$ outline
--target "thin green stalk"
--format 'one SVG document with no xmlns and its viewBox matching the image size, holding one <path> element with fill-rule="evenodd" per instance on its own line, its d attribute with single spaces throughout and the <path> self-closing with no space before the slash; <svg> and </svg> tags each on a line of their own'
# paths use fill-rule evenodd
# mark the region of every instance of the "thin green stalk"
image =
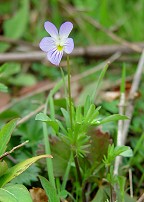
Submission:
<svg viewBox="0 0 144 202">
<path fill-rule="evenodd" d="M 67 64 L 68 78 L 68 91 L 69 105 L 69 110 L 70 116 L 71 128 L 73 128 L 72 114 L 72 104 L 71 93 L 71 89 L 70 78 L 71 70 L 69 62 L 69 57 L 67 54 Z"/>
<path fill-rule="evenodd" d="M 72 110 L 72 106 L 71 91 L 71 86 L 70 77 L 71 71 L 69 61 L 69 57 L 67 54 L 67 64 L 68 78 L 68 92 L 69 106 L 70 119 L 71 125 L 71 129 L 73 129 L 73 125 Z M 81 175 L 79 163 L 77 155 L 76 156 L 75 152 L 73 152 L 73 156 L 77 172 L 77 174 L 80 185 L 82 184 L 82 177 Z"/>
<path fill-rule="evenodd" d="M 61 187 L 61 191 L 65 190 L 67 181 L 68 181 L 68 178 L 71 166 L 72 160 L 72 156 L 73 158 L 72 152 L 71 152 L 69 160 L 65 173 L 63 180 L 62 186 Z"/>
<path fill-rule="evenodd" d="M 64 90 L 65 98 L 66 98 L 67 98 L 68 91 L 67 87 L 66 86 L 66 79 L 64 75 L 64 73 L 62 67 L 60 67 L 62 78 L 64 86 Z M 68 104 L 67 99 L 66 99 L 66 106 L 68 112 Z"/>
<path fill-rule="evenodd" d="M 53 186 L 55 189 L 55 181 L 53 169 L 52 159 L 48 158 L 46 158 L 46 164 L 47 168 L 48 176 L 50 182 Z M 44 137 L 45 153 L 47 154 L 51 154 L 50 143 L 49 144 L 48 133 L 47 124 L 45 123 L 43 123 L 43 131 Z M 45 104 L 44 113 L 47 114 L 47 106 L 49 99 L 49 98 L 48 96 Z"/>
<path fill-rule="evenodd" d="M 82 184 L 82 178 L 80 170 L 79 161 L 77 155 L 76 156 L 75 152 L 73 152 L 73 156 L 76 168 L 77 172 L 77 174 L 80 185 Z"/>
</svg>

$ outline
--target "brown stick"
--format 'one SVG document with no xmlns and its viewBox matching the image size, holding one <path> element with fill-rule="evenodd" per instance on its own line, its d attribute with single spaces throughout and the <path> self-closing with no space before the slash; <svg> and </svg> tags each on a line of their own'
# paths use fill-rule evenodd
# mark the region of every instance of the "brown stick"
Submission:
<svg viewBox="0 0 144 202">
<path fill-rule="evenodd" d="M 101 63 L 93 68 L 86 71 L 73 77 L 71 80 L 71 82 L 75 82 L 79 80 L 80 79 L 84 78 L 100 70 L 109 62 L 111 63 L 118 59 L 121 55 L 120 53 L 117 53 L 113 55 L 102 63 Z M 2 108 L 0 109 L 0 113 L 5 112 L 3 111 L 7 110 L 17 103 L 18 103 L 23 100 L 27 98 L 43 92 L 46 91 L 50 90 L 51 89 L 55 86 L 56 82 L 54 82 L 44 86 L 40 88 L 39 88 L 34 91 L 19 98 L 14 100 L 10 103 L 6 105 Z"/>
<path fill-rule="evenodd" d="M 113 54 L 117 52 L 121 52 L 123 54 L 131 54 L 136 52 L 132 49 L 123 45 L 100 45 L 102 46 L 97 46 L 79 47 L 75 48 L 71 55 L 73 57 L 81 57 L 79 56 L 86 57 L 92 57 L 99 58 L 108 57 Z M 5 53 L 1 53 L 0 56 L 0 63 L 12 61 L 33 61 L 41 61 L 44 59 L 46 59 L 46 54 L 41 51 L 30 51 L 28 52 L 19 52 Z M 139 47 L 140 49 L 142 48 L 143 50 L 144 46 L 144 43 L 135 43 L 135 45 Z"/>
<path fill-rule="evenodd" d="M 11 38 L 0 35 L 0 42 L 3 42 L 14 45 L 21 45 L 19 46 L 23 45 L 31 48 L 38 48 L 38 46 L 26 41 L 22 40 L 13 39 Z"/>
<path fill-rule="evenodd" d="M 129 42 L 124 39 L 122 39 L 122 38 L 118 36 L 114 33 L 108 29 L 107 29 L 104 27 L 97 21 L 91 17 L 89 16 L 83 15 L 82 17 L 86 20 L 91 24 L 96 27 L 96 28 L 100 30 L 110 37 L 117 42 L 124 45 L 125 46 L 137 52 L 141 52 L 142 50 L 141 48 L 134 44 Z"/>
<path fill-rule="evenodd" d="M 83 19 L 83 20 L 88 22 L 89 23 L 97 29 L 98 29 L 103 32 L 108 36 L 114 40 L 115 41 L 121 44 L 122 44 L 128 48 L 132 49 L 133 51 L 140 52 L 142 51 L 142 49 L 136 45 L 126 40 L 121 38 L 121 37 L 118 36 L 113 32 L 109 29 L 108 29 L 103 26 L 97 21 L 91 17 L 87 15 L 81 14 L 80 12 L 78 13 L 76 9 L 64 0 L 58 0 L 62 3 L 64 10 L 65 8 L 65 12 L 69 15 L 75 16 L 75 19 L 78 21 Z"/>
<path fill-rule="evenodd" d="M 24 117 L 19 121 L 17 122 L 17 126 L 25 122 L 31 118 L 31 117 L 35 115 L 39 112 L 43 110 L 45 105 L 44 104 L 42 105 L 35 110 L 30 113 Z"/>
<path fill-rule="evenodd" d="M 17 149 L 23 146 L 29 142 L 28 140 L 14 147 L 12 148 L 14 149 L 9 150 L 11 151 L 6 152 L 2 155 L 0 156 L 0 160 L 4 158 L 6 156 L 7 156 L 13 152 Z"/>
</svg>

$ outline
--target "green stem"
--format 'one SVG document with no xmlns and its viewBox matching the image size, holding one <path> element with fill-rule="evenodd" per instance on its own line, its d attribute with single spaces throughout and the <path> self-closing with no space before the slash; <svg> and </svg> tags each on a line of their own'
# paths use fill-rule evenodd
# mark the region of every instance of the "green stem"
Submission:
<svg viewBox="0 0 144 202">
<path fill-rule="evenodd" d="M 62 78 L 64 86 L 64 90 L 65 98 L 67 97 L 67 93 L 68 91 L 66 85 L 66 81 L 62 67 L 60 67 Z M 68 107 L 66 103 L 66 105 L 68 111 Z M 67 101 L 67 100 L 66 99 L 66 101 Z"/>
<path fill-rule="evenodd" d="M 110 192 L 110 202 L 114 202 L 113 199 L 113 189 L 111 183 L 112 182 L 109 182 Z M 110 175 L 110 166 L 107 167 L 107 171 Z"/>
<path fill-rule="evenodd" d="M 70 118 L 71 128 L 73 128 L 72 114 L 72 105 L 71 92 L 70 76 L 71 70 L 69 62 L 69 57 L 67 54 L 67 64 L 68 78 L 68 92 L 69 104 L 69 108 Z"/>
<path fill-rule="evenodd" d="M 73 156 L 75 164 L 77 173 L 78 180 L 81 186 L 82 184 L 82 178 L 80 170 L 79 162 L 78 158 L 75 153 L 74 151 L 73 154 L 74 158 Z"/>
<path fill-rule="evenodd" d="M 67 181 L 68 181 L 68 178 L 71 166 L 72 158 L 73 157 L 72 152 L 71 152 L 69 161 L 67 166 L 63 180 L 62 186 L 61 187 L 61 191 L 65 190 Z"/>
<path fill-rule="evenodd" d="M 46 164 L 47 168 L 48 176 L 50 182 L 53 186 L 55 189 L 55 181 L 53 169 L 52 159 L 48 158 L 46 158 Z M 47 154 L 51 154 L 50 143 L 49 144 L 48 133 L 47 124 L 45 123 L 43 123 L 43 131 L 44 137 L 45 153 Z M 45 104 L 44 113 L 47 114 L 47 106 L 49 99 L 49 98 L 48 96 Z"/>
<path fill-rule="evenodd" d="M 72 110 L 72 105 L 71 92 L 71 88 L 70 77 L 71 71 L 69 61 L 69 57 L 67 54 L 67 64 L 68 78 L 68 91 L 69 105 L 70 120 L 71 126 L 72 131 L 73 129 L 73 125 Z M 80 185 L 82 184 L 82 178 L 81 174 L 80 169 L 78 158 L 75 152 L 73 152 L 73 156 L 77 172 L 77 174 Z"/>
</svg>

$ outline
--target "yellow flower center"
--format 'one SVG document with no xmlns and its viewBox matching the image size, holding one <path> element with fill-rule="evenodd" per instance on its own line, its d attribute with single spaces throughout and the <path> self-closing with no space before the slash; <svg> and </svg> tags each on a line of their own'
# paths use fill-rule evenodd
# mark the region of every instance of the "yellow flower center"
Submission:
<svg viewBox="0 0 144 202">
<path fill-rule="evenodd" d="M 63 46 L 59 45 L 57 45 L 57 49 L 58 51 L 62 51 L 63 50 Z"/>
</svg>

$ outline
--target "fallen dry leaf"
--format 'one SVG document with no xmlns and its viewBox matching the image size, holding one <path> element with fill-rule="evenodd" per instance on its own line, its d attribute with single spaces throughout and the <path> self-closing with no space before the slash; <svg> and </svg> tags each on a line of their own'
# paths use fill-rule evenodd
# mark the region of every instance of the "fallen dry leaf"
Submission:
<svg viewBox="0 0 144 202">
<path fill-rule="evenodd" d="M 33 188 L 29 190 L 32 198 L 33 202 L 48 202 L 48 199 L 45 192 L 42 188 L 37 188 L 33 187 Z"/>
</svg>

